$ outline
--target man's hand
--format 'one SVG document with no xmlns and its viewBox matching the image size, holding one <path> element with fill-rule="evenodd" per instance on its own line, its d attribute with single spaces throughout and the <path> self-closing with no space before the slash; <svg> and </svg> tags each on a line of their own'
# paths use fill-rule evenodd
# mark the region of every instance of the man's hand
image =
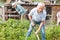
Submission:
<svg viewBox="0 0 60 40">
<path fill-rule="evenodd" d="M 31 23 L 34 28 L 35 24 L 35 23 L 32 21 Z"/>
<path fill-rule="evenodd" d="M 44 23 L 44 22 L 43 20 L 40 24 L 38 30 L 34 33 L 37 35 L 41 28 Z"/>
<path fill-rule="evenodd" d="M 38 35 L 38 32 L 35 32 L 36 35 Z"/>
</svg>

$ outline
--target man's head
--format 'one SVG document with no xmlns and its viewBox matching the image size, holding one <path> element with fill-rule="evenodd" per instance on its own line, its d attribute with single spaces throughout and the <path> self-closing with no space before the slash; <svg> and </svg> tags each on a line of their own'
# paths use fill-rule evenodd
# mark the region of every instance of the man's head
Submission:
<svg viewBox="0 0 60 40">
<path fill-rule="evenodd" d="M 42 12 L 45 6 L 45 4 L 41 2 L 39 3 L 38 3 L 37 7 L 37 11 L 40 12 Z"/>
<path fill-rule="evenodd" d="M 16 7 L 16 3 L 12 3 L 12 7 L 15 8 Z"/>
</svg>

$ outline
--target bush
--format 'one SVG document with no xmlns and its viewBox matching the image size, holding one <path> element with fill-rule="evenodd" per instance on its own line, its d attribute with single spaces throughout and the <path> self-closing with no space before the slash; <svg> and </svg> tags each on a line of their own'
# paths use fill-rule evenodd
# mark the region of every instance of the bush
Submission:
<svg viewBox="0 0 60 40">
<path fill-rule="evenodd" d="M 10 19 L 8 21 L 1 23 L 0 24 L 0 40 L 5 40 L 3 39 L 8 40 L 21 40 L 22 37 L 22 40 L 24 36 L 24 32 L 25 34 L 27 30 L 29 25 L 29 21 L 28 20 L 24 20 L 21 22 L 20 20 Z"/>
<path fill-rule="evenodd" d="M 29 21 L 27 20 L 22 20 L 22 23 L 20 20 L 10 19 L 8 21 L 0 23 L 0 40 L 25 40 L 25 35 L 29 27 Z M 46 27 L 45 31 L 46 30 L 45 32 L 46 34 L 46 39 L 49 40 L 60 40 L 60 27 L 59 27 L 55 25 L 54 26 Z M 31 34 L 29 38 L 28 36 L 28 40 L 37 40 L 36 36 L 35 35 L 33 30 Z M 39 36 L 41 39 L 41 34 L 39 32 Z"/>
<path fill-rule="evenodd" d="M 52 26 L 48 27 L 47 26 L 46 33 L 46 39 L 49 40 L 60 40 L 60 30 L 59 32 L 60 28 L 60 27 L 55 25 L 56 26 L 50 27 Z"/>
</svg>

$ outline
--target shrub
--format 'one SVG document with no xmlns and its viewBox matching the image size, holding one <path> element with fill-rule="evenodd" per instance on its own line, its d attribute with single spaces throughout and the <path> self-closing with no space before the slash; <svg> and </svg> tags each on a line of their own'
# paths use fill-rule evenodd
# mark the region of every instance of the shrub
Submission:
<svg viewBox="0 0 60 40">
<path fill-rule="evenodd" d="M 0 40 L 25 40 L 25 35 L 29 27 L 29 23 L 31 23 L 27 20 L 22 20 L 22 23 L 21 20 L 9 19 L 8 21 L 0 23 Z M 45 31 L 46 35 L 46 40 L 60 40 L 60 27 L 55 25 L 54 26 L 50 26 L 46 27 Z M 31 34 L 29 38 L 28 36 L 28 40 L 37 40 L 36 36 L 35 35 L 33 30 Z M 41 40 L 41 34 L 39 32 L 39 36 Z"/>
</svg>

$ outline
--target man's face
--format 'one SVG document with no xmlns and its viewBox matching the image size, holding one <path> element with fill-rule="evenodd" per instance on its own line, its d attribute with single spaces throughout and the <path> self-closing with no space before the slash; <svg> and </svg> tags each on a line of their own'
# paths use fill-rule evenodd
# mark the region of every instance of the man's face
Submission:
<svg viewBox="0 0 60 40">
<path fill-rule="evenodd" d="M 45 6 L 39 6 L 38 5 L 37 10 L 39 13 L 43 11 L 44 7 Z"/>
</svg>

